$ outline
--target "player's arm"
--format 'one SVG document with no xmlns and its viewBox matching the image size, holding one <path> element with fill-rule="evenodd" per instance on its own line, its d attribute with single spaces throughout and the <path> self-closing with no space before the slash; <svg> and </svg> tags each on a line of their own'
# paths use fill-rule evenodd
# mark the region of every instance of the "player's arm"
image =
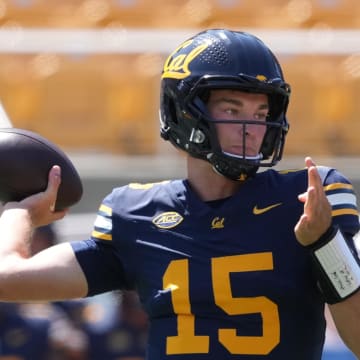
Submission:
<svg viewBox="0 0 360 360">
<path fill-rule="evenodd" d="M 329 306 L 330 311 L 334 320 L 338 332 L 342 339 L 358 358 L 360 358 L 360 346 L 359 342 L 360 336 L 360 328 L 359 324 L 360 320 L 360 293 L 359 291 L 343 301 Z"/>
<path fill-rule="evenodd" d="M 53 167 L 49 174 L 49 182 L 46 191 L 29 197 L 18 203 L 9 203 L 4 206 L 0 221 L 0 301 L 52 300 L 75 298 L 85 296 L 87 292 L 87 283 L 84 275 L 69 244 L 61 244 L 47 249 L 31 257 L 29 247 L 33 229 L 60 219 L 65 216 L 66 211 L 53 212 L 58 188 L 60 184 L 60 167 Z"/>
<path fill-rule="evenodd" d="M 309 157 L 305 161 L 308 169 L 308 187 L 307 192 L 299 196 L 300 201 L 304 202 L 304 212 L 295 227 L 295 235 L 301 244 L 308 247 L 314 263 L 315 270 L 318 275 L 319 283 L 326 302 L 330 304 L 329 307 L 339 333 L 343 340 L 356 355 L 360 358 L 360 290 L 360 270 L 359 261 L 347 243 L 346 236 L 337 228 L 332 223 L 331 207 L 324 192 L 323 184 L 315 165 Z"/>
</svg>

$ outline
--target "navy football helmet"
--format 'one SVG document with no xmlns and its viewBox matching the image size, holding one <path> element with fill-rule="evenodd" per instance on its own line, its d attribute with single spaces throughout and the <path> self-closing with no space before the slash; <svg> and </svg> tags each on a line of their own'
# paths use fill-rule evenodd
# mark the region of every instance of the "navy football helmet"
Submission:
<svg viewBox="0 0 360 360">
<path fill-rule="evenodd" d="M 181 44 L 167 59 L 163 69 L 161 81 L 160 116 L 161 136 L 192 156 L 205 160 L 211 163 L 217 172 L 233 180 L 243 180 L 255 174 L 259 167 L 272 167 L 281 159 L 286 135 L 289 128 L 286 115 L 290 92 L 290 86 L 285 82 L 281 68 L 276 58 L 269 48 L 258 38 L 248 33 L 221 29 L 212 29 L 201 32 Z M 219 143 L 215 124 L 226 121 L 212 119 L 208 114 L 206 104 L 211 89 L 230 89 L 267 94 L 269 103 L 269 111 L 266 122 L 266 130 L 258 156 L 248 157 L 245 153 L 245 145 L 243 155 L 237 155 L 223 152 Z M 254 119 L 235 121 L 245 125 L 257 123 Z"/>
</svg>

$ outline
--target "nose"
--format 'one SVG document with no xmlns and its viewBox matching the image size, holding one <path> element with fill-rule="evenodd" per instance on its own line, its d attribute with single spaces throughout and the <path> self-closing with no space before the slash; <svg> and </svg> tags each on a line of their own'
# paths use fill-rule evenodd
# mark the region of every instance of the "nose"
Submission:
<svg viewBox="0 0 360 360">
<path fill-rule="evenodd" d="M 244 123 L 239 124 L 239 127 L 238 132 L 247 137 L 250 136 L 255 136 L 262 133 L 261 128 L 263 127 L 258 124 L 254 124 L 246 122 L 242 122 Z"/>
</svg>

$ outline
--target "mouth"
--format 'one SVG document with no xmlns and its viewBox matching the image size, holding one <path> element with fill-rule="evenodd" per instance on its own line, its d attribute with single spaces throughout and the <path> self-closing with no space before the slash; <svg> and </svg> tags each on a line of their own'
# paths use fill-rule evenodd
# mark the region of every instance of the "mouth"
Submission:
<svg viewBox="0 0 360 360">
<path fill-rule="evenodd" d="M 249 155 L 241 153 L 241 154 L 232 153 L 224 151 L 223 150 L 223 154 L 230 156 L 234 158 L 242 159 L 244 160 L 255 161 L 257 162 L 263 159 L 263 155 L 261 153 L 257 153 L 253 155 Z"/>
<path fill-rule="evenodd" d="M 244 148 L 242 145 L 233 145 L 235 146 L 231 146 L 226 150 L 226 154 L 227 153 L 233 154 L 239 156 L 243 156 L 247 157 L 248 156 L 250 157 L 257 156 L 259 152 L 258 151 L 258 150 L 248 146 Z"/>
</svg>

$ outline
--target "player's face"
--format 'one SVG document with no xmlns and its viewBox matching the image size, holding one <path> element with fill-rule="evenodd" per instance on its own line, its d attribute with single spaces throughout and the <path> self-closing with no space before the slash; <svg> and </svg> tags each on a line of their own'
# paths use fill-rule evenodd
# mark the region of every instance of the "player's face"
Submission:
<svg viewBox="0 0 360 360">
<path fill-rule="evenodd" d="M 227 123 L 217 123 L 216 125 L 220 146 L 224 152 L 241 156 L 245 155 L 249 157 L 258 155 L 263 138 L 266 131 L 266 118 L 268 114 L 269 107 L 267 94 L 249 93 L 236 90 L 224 89 L 212 90 L 208 102 L 208 109 L 212 118 L 218 120 L 227 120 Z M 235 122 L 240 120 L 248 120 L 260 122 L 256 124 L 250 124 Z"/>
</svg>

